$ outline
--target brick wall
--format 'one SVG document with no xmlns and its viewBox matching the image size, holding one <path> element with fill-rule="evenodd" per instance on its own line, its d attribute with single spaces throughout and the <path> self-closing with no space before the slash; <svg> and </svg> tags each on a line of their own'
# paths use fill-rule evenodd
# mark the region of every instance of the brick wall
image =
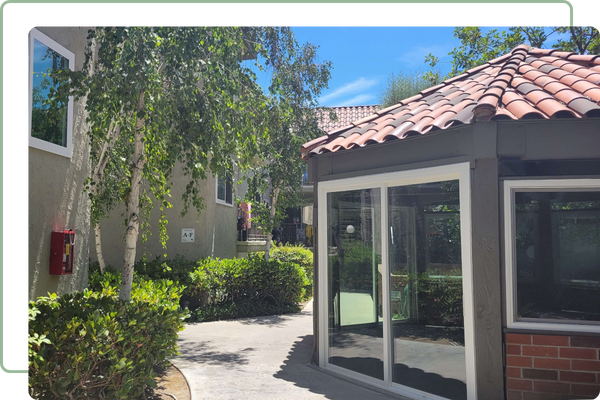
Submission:
<svg viewBox="0 0 600 400">
<path fill-rule="evenodd" d="M 576 399 L 594 399 L 600 393 L 600 337 L 564 336 L 517 334 L 505 334 L 506 358 L 505 375 L 507 400 L 553 400 Z"/>
</svg>

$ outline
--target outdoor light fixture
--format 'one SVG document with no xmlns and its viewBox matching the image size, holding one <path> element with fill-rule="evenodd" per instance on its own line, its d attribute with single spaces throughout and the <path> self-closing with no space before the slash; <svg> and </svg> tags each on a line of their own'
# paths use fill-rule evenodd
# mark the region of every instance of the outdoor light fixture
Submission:
<svg viewBox="0 0 600 400">
<path fill-rule="evenodd" d="M 355 229 L 353 225 L 348 225 L 346 229 L 347 233 L 350 234 L 351 234 L 355 232 Z"/>
</svg>

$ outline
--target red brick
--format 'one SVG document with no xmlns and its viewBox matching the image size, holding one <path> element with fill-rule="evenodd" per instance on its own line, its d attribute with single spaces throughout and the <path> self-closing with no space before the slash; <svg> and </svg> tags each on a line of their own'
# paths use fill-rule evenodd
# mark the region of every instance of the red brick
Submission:
<svg viewBox="0 0 600 400">
<path fill-rule="evenodd" d="M 530 346 L 522 346 L 522 354 L 527 356 L 548 357 L 558 357 L 558 347 Z"/>
<path fill-rule="evenodd" d="M 532 389 L 532 381 L 530 380 L 515 379 L 511 378 L 507 378 L 506 381 L 506 385 L 507 389 L 522 390 L 527 390 L 531 391 Z"/>
<path fill-rule="evenodd" d="M 572 384 L 572 393 L 574 394 L 581 395 L 598 396 L 600 393 L 600 385 L 596 385 L 576 384 Z"/>
<path fill-rule="evenodd" d="M 507 355 L 506 358 L 506 365 L 509 366 L 532 367 L 532 358 L 530 357 L 513 356 Z"/>
<path fill-rule="evenodd" d="M 522 392 L 522 400 L 564 400 L 568 398 L 563 394 L 538 393 L 536 392 Z"/>
<path fill-rule="evenodd" d="M 537 368 L 551 369 L 564 370 L 571 370 L 570 365 L 571 361 L 566 359 L 539 358 L 534 358 L 534 367 Z"/>
<path fill-rule="evenodd" d="M 540 392 L 557 393 L 566 393 L 566 394 L 570 393 L 570 384 L 566 383 L 558 382 L 536 381 L 534 383 L 534 391 Z"/>
<path fill-rule="evenodd" d="M 569 382 L 575 382 L 596 383 L 596 374 L 592 373 L 582 372 L 560 371 L 560 376 L 559 380 Z"/>
<path fill-rule="evenodd" d="M 519 334 L 513 334 L 507 333 L 505 339 L 506 343 L 517 344 L 531 344 L 531 335 Z"/>
<path fill-rule="evenodd" d="M 569 346 L 569 336 L 563 336 L 541 335 L 533 335 L 533 344 L 537 345 L 560 346 Z"/>
<path fill-rule="evenodd" d="M 517 345 L 513 345 L 507 344 L 506 347 L 506 354 L 515 355 L 521 355 L 521 346 Z"/>
<path fill-rule="evenodd" d="M 521 370 L 520 368 L 510 367 L 506 367 L 506 376 L 512 378 L 521 378 Z"/>
<path fill-rule="evenodd" d="M 575 336 L 570 338 L 570 343 L 571 347 L 581 347 L 596 348 L 600 348 L 600 337 L 577 337 Z"/>
<path fill-rule="evenodd" d="M 586 359 L 590 359 L 595 360 L 597 357 L 597 352 L 595 349 L 583 348 L 560 348 L 560 357 L 563 358 Z"/>
<path fill-rule="evenodd" d="M 600 361 L 577 360 L 576 360 L 572 360 L 572 368 L 573 370 L 594 371 L 600 371 Z"/>
<path fill-rule="evenodd" d="M 522 377 L 525 379 L 543 380 L 547 380 L 558 381 L 558 370 L 538 369 L 525 369 L 525 367 L 522 371 Z"/>
<path fill-rule="evenodd" d="M 507 394 L 506 399 L 509 400 L 522 400 L 522 392 L 520 391 L 507 390 Z"/>
</svg>

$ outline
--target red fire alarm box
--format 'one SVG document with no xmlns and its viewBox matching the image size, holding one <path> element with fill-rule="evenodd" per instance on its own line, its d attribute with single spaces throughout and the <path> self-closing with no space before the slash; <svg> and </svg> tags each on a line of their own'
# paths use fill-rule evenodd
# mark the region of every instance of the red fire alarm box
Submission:
<svg viewBox="0 0 600 400">
<path fill-rule="evenodd" d="M 74 244 L 75 230 L 63 230 L 65 231 L 52 232 L 51 239 L 50 270 L 50 274 L 55 275 L 65 275 L 72 274 L 73 270 L 74 248 Z"/>
</svg>

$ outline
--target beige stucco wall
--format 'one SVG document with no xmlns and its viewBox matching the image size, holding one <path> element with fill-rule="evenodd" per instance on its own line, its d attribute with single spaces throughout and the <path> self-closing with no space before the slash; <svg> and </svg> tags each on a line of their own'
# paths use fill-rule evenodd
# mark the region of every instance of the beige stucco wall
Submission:
<svg viewBox="0 0 600 400">
<path fill-rule="evenodd" d="M 145 243 L 138 239 L 136 259 L 140 260 L 145 255 L 148 260 L 152 260 L 157 256 L 163 256 L 166 252 L 168 260 L 179 254 L 189 259 L 196 259 L 210 256 L 224 258 L 236 257 L 237 251 L 237 207 L 234 199 L 234 206 L 229 206 L 216 203 L 216 182 L 214 176 L 209 176 L 207 180 L 202 183 L 200 194 L 204 199 L 205 208 L 199 213 L 193 206 L 183 218 L 180 214 L 183 207 L 181 196 L 189 179 L 180 172 L 176 172 L 174 177 L 171 202 L 174 206 L 166 211 L 168 221 L 167 232 L 169 237 L 166 250 L 162 247 L 158 234 L 158 224 L 159 212 L 158 207 L 154 208 L 150 222 L 150 230 L 152 234 Z M 101 222 L 102 234 L 102 247 L 106 264 L 119 269 L 123 265 L 124 247 L 123 237 L 125 230 L 124 222 L 125 218 L 125 207 L 123 206 L 111 213 L 109 217 Z M 195 228 L 195 243 L 181 243 L 181 232 L 182 228 Z M 96 261 L 95 239 L 92 231 L 90 235 L 90 258 Z M 245 192 L 245 185 L 234 185 L 234 196 L 242 196 Z"/>
<path fill-rule="evenodd" d="M 89 174 L 89 145 L 85 131 L 85 120 L 84 107 L 77 101 L 74 105 L 73 124 L 73 152 L 72 159 L 34 148 L 29 147 L 29 298 L 34 299 L 49 292 L 64 293 L 83 289 L 87 284 L 87 270 L 89 250 L 90 208 L 89 201 L 83 192 L 83 182 Z M 75 229 L 75 249 L 74 270 L 72 275 L 56 276 L 49 274 L 50 241 L 52 230 Z M 75 54 L 75 69 L 82 70 L 88 28 L 36 28 Z"/>
</svg>

